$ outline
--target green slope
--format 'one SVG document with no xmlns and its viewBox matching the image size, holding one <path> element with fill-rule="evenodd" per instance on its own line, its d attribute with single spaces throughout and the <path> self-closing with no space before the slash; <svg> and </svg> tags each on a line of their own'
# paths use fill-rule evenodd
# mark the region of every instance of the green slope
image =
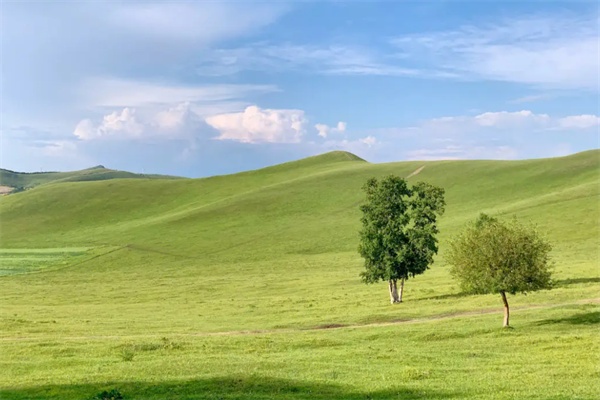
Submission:
<svg viewBox="0 0 600 400">
<path fill-rule="evenodd" d="M 539 224 L 559 244 L 577 242 L 579 246 L 591 246 L 597 230 L 598 202 L 599 151 L 591 151 L 563 158 L 517 161 L 463 161 L 405 162 L 375 165 L 351 158 L 345 153 L 335 153 L 241 174 L 194 180 L 138 180 L 122 179 L 103 182 L 63 183 L 44 187 L 4 199 L 0 205 L 0 217 L 3 222 L 2 243 L 5 247 L 29 245 L 60 246 L 129 243 L 199 257 L 233 245 L 240 250 L 221 257 L 235 259 L 249 257 L 241 249 L 252 249 L 252 257 L 262 259 L 289 254 L 352 251 L 356 245 L 359 214 L 357 205 L 362 199 L 361 186 L 368 177 L 393 173 L 405 176 L 424 166 L 419 174 L 411 177 L 410 181 L 424 180 L 446 188 L 448 208 L 441 224 L 443 238 L 480 212 L 524 216 Z"/>
<path fill-rule="evenodd" d="M 17 172 L 4 169 L 0 169 L 0 186 L 7 186 L 21 189 L 29 189 L 44 184 L 62 182 L 95 181 L 126 178 L 160 179 L 175 178 L 175 177 L 151 174 L 137 174 L 129 172 L 109 169 L 102 166 L 98 166 L 82 170 L 69 172 L 41 172 L 29 173 Z"/>
<path fill-rule="evenodd" d="M 117 179 L 105 181 L 52 183 L 0 199 L 0 352 L 3 356 L 0 397 L 8 399 L 83 399 L 109 388 L 118 387 L 129 399 L 259 399 L 366 398 L 591 399 L 597 397 L 598 318 L 600 219 L 600 150 L 560 158 L 517 161 L 449 161 L 370 164 L 342 151 L 240 174 L 202 179 L 168 180 Z M 362 186 L 367 178 L 392 173 L 430 182 L 447 189 L 447 211 L 441 220 L 440 255 L 430 270 L 406 283 L 404 304 L 389 306 L 385 284 L 365 285 L 358 278 L 363 265 L 357 251 Z M 509 218 L 514 215 L 536 223 L 553 244 L 556 287 L 552 290 L 510 297 L 513 330 L 500 330 L 502 306 L 498 296 L 461 296 L 442 259 L 448 238 L 481 211 Z"/>
</svg>

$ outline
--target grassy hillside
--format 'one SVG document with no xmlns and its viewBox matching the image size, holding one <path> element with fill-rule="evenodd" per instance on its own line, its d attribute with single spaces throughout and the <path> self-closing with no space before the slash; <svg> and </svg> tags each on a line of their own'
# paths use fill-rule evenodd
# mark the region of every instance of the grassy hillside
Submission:
<svg viewBox="0 0 600 400">
<path fill-rule="evenodd" d="M 91 168 L 78 171 L 66 172 L 41 172 L 29 173 L 17 172 L 4 169 L 0 169 L 0 186 L 8 186 L 13 188 L 28 189 L 44 184 L 54 182 L 94 181 L 125 178 L 141 178 L 148 179 L 175 178 L 169 176 L 157 175 L 137 174 L 128 172 L 109 169 L 102 166 L 97 166 Z"/>
<path fill-rule="evenodd" d="M 0 398 L 86 398 L 105 388 L 119 387 L 132 398 L 222 398 L 231 399 L 386 398 L 593 399 L 598 391 L 599 255 L 600 230 L 600 150 L 560 158 L 517 161 L 449 161 L 370 164 L 348 153 L 336 152 L 246 173 L 202 179 L 170 180 L 119 179 L 89 182 L 61 182 L 5 197 L 0 202 L 0 274 L 0 346 L 4 376 L 0 381 Z M 360 282 L 361 260 L 357 253 L 361 187 L 368 177 L 393 173 L 406 177 L 412 182 L 423 180 L 446 188 L 448 209 L 441 221 L 440 254 L 431 270 L 407 283 L 404 304 L 389 306 L 385 284 L 365 285 Z M 556 289 L 510 298 L 514 331 L 501 331 L 501 302 L 496 296 L 462 296 L 442 260 L 447 239 L 480 212 L 536 222 L 554 246 Z"/>
</svg>

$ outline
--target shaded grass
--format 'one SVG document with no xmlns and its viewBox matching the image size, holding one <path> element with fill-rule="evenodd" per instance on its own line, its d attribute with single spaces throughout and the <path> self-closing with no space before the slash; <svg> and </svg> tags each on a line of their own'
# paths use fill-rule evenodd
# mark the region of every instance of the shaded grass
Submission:
<svg viewBox="0 0 600 400">
<path fill-rule="evenodd" d="M 354 391 L 350 388 L 332 384 L 305 382 L 294 380 L 273 379 L 268 377 L 254 376 L 249 376 L 204 379 L 168 381 L 157 384 L 146 382 L 124 382 L 120 381 L 107 383 L 103 387 L 112 388 L 120 388 L 119 392 L 125 393 L 126 399 L 172 399 L 187 398 L 220 400 L 229 399 L 253 399 L 257 400 L 276 399 L 292 400 L 329 399 L 361 400 L 374 399 L 404 399 L 408 400 L 429 399 L 442 399 L 459 398 L 459 395 L 428 390 L 411 390 L 400 387 L 382 391 Z M 30 390 L 0 391 L 0 395 L 7 399 L 53 399 L 90 398 L 85 396 L 94 393 L 99 385 L 65 385 L 63 386 L 47 386 Z"/>
<path fill-rule="evenodd" d="M 555 324 L 560 324 L 583 325 L 593 325 L 600 324 L 600 310 L 595 312 L 591 312 L 578 314 L 571 316 L 563 318 L 555 319 L 551 319 L 540 321 L 540 325 Z"/>
</svg>

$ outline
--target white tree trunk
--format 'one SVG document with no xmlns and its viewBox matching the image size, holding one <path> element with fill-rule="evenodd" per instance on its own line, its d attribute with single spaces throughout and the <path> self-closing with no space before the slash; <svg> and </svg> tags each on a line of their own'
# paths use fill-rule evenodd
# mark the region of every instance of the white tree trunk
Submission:
<svg viewBox="0 0 600 400">
<path fill-rule="evenodd" d="M 397 303 L 401 301 L 400 300 L 398 294 L 396 280 L 395 280 L 390 279 L 389 282 L 390 300 L 391 304 Z"/>
<path fill-rule="evenodd" d="M 405 280 L 403 277 L 401 280 L 401 282 L 399 294 L 398 302 L 401 303 L 403 299 L 403 292 Z"/>
<path fill-rule="evenodd" d="M 401 300 L 398 296 L 398 288 L 396 285 L 396 280 L 394 279 L 390 279 L 389 283 L 390 289 L 390 303 L 394 304 L 395 303 L 400 303 Z"/>
<path fill-rule="evenodd" d="M 503 301 L 504 307 L 504 312 L 503 327 L 505 328 L 509 327 L 509 305 L 507 301 L 506 295 L 504 291 L 500 292 Z"/>
</svg>

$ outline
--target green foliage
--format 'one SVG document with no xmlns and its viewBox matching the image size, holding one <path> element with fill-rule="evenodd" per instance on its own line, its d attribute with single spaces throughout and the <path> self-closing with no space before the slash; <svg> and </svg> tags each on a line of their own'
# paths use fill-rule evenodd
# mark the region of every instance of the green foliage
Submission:
<svg viewBox="0 0 600 400">
<path fill-rule="evenodd" d="M 443 189 L 420 181 L 410 189 L 405 180 L 397 176 L 391 175 L 380 180 L 371 177 L 362 188 L 366 193 L 366 202 L 360 208 L 362 212 L 359 251 L 364 260 L 365 271 L 360 274 L 365 282 L 372 283 L 382 280 L 393 280 L 406 279 L 425 272 L 433 261 L 433 256 L 437 254 L 438 248 L 436 235 L 438 234 L 437 217 L 443 213 L 445 205 Z"/>
<path fill-rule="evenodd" d="M 446 258 L 448 263 L 452 266 L 450 273 L 460 281 L 461 288 L 466 292 L 479 294 L 507 292 L 513 294 L 520 292 L 525 293 L 542 289 L 549 289 L 551 285 L 550 261 L 549 254 L 552 248 L 550 244 L 541 236 L 535 228 L 523 225 L 515 219 L 508 222 L 503 222 L 482 213 L 475 222 L 468 225 L 464 232 L 449 242 L 449 248 Z"/>
</svg>

